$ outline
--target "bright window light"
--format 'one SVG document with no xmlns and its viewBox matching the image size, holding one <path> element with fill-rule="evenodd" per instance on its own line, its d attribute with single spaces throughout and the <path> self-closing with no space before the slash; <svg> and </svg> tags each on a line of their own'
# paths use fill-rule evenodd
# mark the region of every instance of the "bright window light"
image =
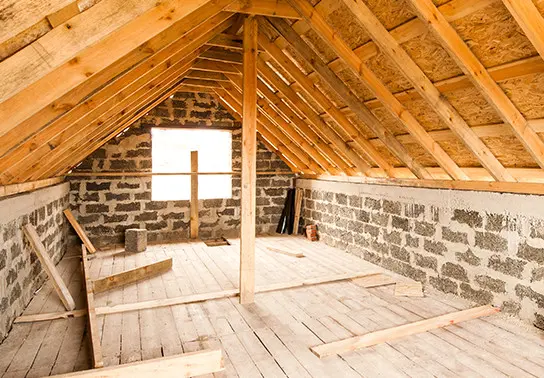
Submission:
<svg viewBox="0 0 544 378">
<path fill-rule="evenodd" d="M 179 173 L 190 172 L 191 162 L 191 151 L 198 151 L 198 158 L 199 172 L 232 172 L 232 135 L 230 131 L 219 130 L 185 129 L 170 129 L 152 128 L 152 164 L 154 173 Z M 171 200 L 190 200 L 190 175 L 172 175 L 170 176 L 152 176 L 152 200 L 158 201 Z M 231 175 L 200 175 L 199 180 L 199 199 L 232 198 L 232 180 Z"/>
</svg>

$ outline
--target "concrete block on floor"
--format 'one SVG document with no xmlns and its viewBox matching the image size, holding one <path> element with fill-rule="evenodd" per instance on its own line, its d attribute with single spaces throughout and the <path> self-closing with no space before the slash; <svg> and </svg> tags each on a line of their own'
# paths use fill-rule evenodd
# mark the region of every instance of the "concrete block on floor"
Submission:
<svg viewBox="0 0 544 378">
<path fill-rule="evenodd" d="M 141 252 L 146 250 L 147 246 L 147 229 L 127 229 L 125 232 L 125 252 Z"/>
</svg>

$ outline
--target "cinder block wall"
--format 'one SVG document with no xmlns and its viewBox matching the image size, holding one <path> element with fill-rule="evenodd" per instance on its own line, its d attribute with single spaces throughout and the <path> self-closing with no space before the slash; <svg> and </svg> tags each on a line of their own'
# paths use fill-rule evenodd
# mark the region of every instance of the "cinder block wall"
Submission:
<svg viewBox="0 0 544 378">
<path fill-rule="evenodd" d="M 8 198 L 0 201 L 0 342 L 5 338 L 15 318 L 21 314 L 31 299 L 34 293 L 44 282 L 46 275 L 35 253 L 23 233 L 22 227 L 29 223 L 35 226 L 38 234 L 53 261 L 57 263 L 66 252 L 68 240 L 68 225 L 62 213 L 64 209 L 68 208 L 69 194 L 69 187 L 68 182 L 33 192 Z"/>
<path fill-rule="evenodd" d="M 493 304 L 502 307 L 504 312 L 515 314 L 544 328 L 544 197 L 523 195 L 407 188 L 310 180 L 298 180 L 296 185 L 305 189 L 304 214 L 306 223 L 317 223 L 321 240 L 330 245 L 341 248 L 362 258 L 447 293 L 452 293 L 480 304 Z"/>
<path fill-rule="evenodd" d="M 75 216 L 84 227 L 92 241 L 99 246 L 123 242 L 125 229 L 137 227 L 148 229 L 149 242 L 189 239 L 190 201 L 151 201 L 151 177 L 74 177 L 70 179 L 71 193 L 70 202 Z M 213 125 L 230 126 L 241 126 L 208 94 L 177 93 L 174 98 L 166 101 L 133 126 L 124 134 L 110 141 L 84 161 L 74 172 L 89 171 L 136 171 L 151 172 L 152 152 L 151 126 L 209 126 Z M 232 181 L 233 190 L 231 199 L 200 200 L 200 234 L 201 238 L 220 237 L 237 237 L 239 233 L 240 211 L 240 176 L 233 176 Z M 280 217 L 287 191 L 293 184 L 293 175 L 257 176 L 257 232 L 261 234 L 274 232 Z M 262 171 L 291 171 L 279 157 L 259 144 L 257 155 L 257 170 Z M 241 170 L 241 130 L 237 129 L 232 134 L 232 170 Z"/>
</svg>

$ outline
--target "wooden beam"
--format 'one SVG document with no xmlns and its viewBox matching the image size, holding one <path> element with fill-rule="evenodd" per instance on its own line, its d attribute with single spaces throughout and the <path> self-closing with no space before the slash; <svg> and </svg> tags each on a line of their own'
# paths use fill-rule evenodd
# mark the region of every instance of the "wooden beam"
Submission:
<svg viewBox="0 0 544 378">
<path fill-rule="evenodd" d="M 223 49 L 212 48 L 201 54 L 200 58 L 202 59 L 220 62 L 233 64 L 238 65 L 243 65 L 243 59 L 242 54 Z"/>
<path fill-rule="evenodd" d="M 444 122 L 458 137 L 498 181 L 515 181 L 493 155 L 489 149 L 473 132 L 468 125 L 446 98 L 442 96 L 433 84 L 402 47 L 397 40 L 393 38 L 362 0 L 344 0 L 344 2 L 354 14 L 356 18 L 365 28 L 384 54 L 390 58 L 413 85 L 421 96 L 428 102 Z"/>
<path fill-rule="evenodd" d="M 515 134 L 540 167 L 544 168 L 544 142 L 530 126 L 525 118 L 502 89 L 493 79 L 487 70 L 441 13 L 430 0 L 409 0 L 418 15 L 428 26 L 451 56 L 497 112 L 504 122 L 511 126 Z"/>
<path fill-rule="evenodd" d="M 312 67 L 317 72 L 320 77 L 333 91 L 337 93 L 350 108 L 355 113 L 356 117 L 378 136 L 383 141 L 386 146 L 401 162 L 411 169 L 416 176 L 423 179 L 428 179 L 432 177 L 421 164 L 411 157 L 402 144 L 399 143 L 392 133 L 380 124 L 380 122 L 374 115 L 351 91 L 307 44 L 284 20 L 278 19 L 270 19 L 269 21 L 275 28 L 285 39 Z"/>
<path fill-rule="evenodd" d="M 73 372 L 61 375 L 55 375 L 54 378 L 82 377 L 120 378 L 124 377 L 145 378 L 153 376 L 164 378 L 172 378 L 197 376 L 221 372 L 224 368 L 222 353 L 220 349 L 211 350 L 211 349 L 180 354 L 113 366 L 103 368 L 98 371 L 94 370 L 88 370 Z"/>
<path fill-rule="evenodd" d="M 210 80 L 219 81 L 226 81 L 228 82 L 229 80 L 225 75 L 221 73 L 211 72 L 196 70 L 192 69 L 194 70 L 189 71 L 187 75 L 186 76 L 187 78 L 198 79 Z"/>
<path fill-rule="evenodd" d="M 303 17 L 312 28 L 340 57 L 357 77 L 359 77 L 365 85 L 385 106 L 396 119 L 403 123 L 407 130 L 412 134 L 415 139 L 438 163 L 445 170 L 455 179 L 464 180 L 469 179 L 455 162 L 449 157 L 439 144 L 434 141 L 411 113 L 397 99 L 374 73 L 351 49 L 343 40 L 337 30 L 333 30 L 315 8 L 305 0 L 289 0 L 292 5 Z"/>
<path fill-rule="evenodd" d="M 202 23 L 190 32 L 179 37 L 171 44 L 158 51 L 150 58 L 141 62 L 96 92 L 86 101 L 76 106 L 44 128 L 40 129 L 41 125 L 24 126 L 16 137 L 8 133 L 5 137 L 10 137 L 9 142 L 12 146 L 21 143 L 0 160 L 0 171 L 6 177 L 27 160 L 39 153 L 48 155 L 51 159 L 51 146 L 55 149 L 63 141 L 80 138 L 89 139 L 83 131 L 92 126 L 91 122 L 97 119 L 104 124 L 104 115 L 110 114 L 121 107 L 140 92 L 150 90 L 147 86 L 159 77 L 173 71 L 192 59 L 189 53 L 193 51 L 201 52 L 206 50 L 201 45 L 232 23 L 230 13 L 220 13 L 208 19 L 201 18 Z M 70 127 L 77 129 L 77 133 L 67 129 Z M 7 146 L 0 144 L 0 150 Z"/>
<path fill-rule="evenodd" d="M 251 15 L 257 15 L 295 19 L 301 18 L 300 17 L 297 12 L 284 0 L 238 0 L 227 7 L 227 10 L 236 13 L 243 13 Z"/>
<path fill-rule="evenodd" d="M 70 209 L 65 209 L 63 212 L 65 216 L 80 239 L 87 248 L 88 253 L 93 254 L 97 251 L 96 249 L 81 226 L 77 221 L 73 215 Z"/>
<path fill-rule="evenodd" d="M 73 177 L 141 177 L 164 176 L 178 176 L 211 175 L 240 175 L 241 171 L 221 172 L 141 172 L 137 171 L 133 172 L 127 171 L 121 171 L 117 172 L 109 171 L 96 172 L 82 171 L 76 171 L 66 175 Z M 281 171 L 257 171 L 256 175 L 265 175 L 288 174 L 293 172 Z M 190 127 L 188 128 L 195 129 Z"/>
<path fill-rule="evenodd" d="M 367 347 L 387 342 L 411 335 L 425 332 L 481 317 L 490 316 L 500 311 L 498 308 L 497 308 L 488 305 L 452 313 L 403 325 L 368 333 L 364 335 L 320 345 L 310 348 L 313 353 L 320 358 L 338 354 L 341 354 Z"/>
<path fill-rule="evenodd" d="M 258 25 L 255 17 L 251 16 L 244 21 L 243 32 L 244 39 L 243 44 L 243 92 L 242 137 L 242 164 L 241 187 L 241 216 L 240 239 L 240 304 L 254 303 L 255 281 L 255 260 L 256 184 L 256 135 L 257 113 L 257 68 L 256 64 L 257 50 Z"/>
<path fill-rule="evenodd" d="M 316 88 L 310 80 L 306 78 L 302 71 L 282 52 L 280 48 L 275 45 L 265 36 L 261 33 L 259 36 L 259 43 L 276 63 L 280 65 L 285 70 L 290 73 L 307 95 L 319 104 L 344 131 L 354 140 L 360 151 L 372 161 L 375 162 L 386 171 L 390 170 L 392 167 L 364 137 L 359 131 L 332 103 L 325 95 Z M 369 169 L 370 165 L 362 161 L 359 166 L 363 173 Z M 355 165 L 358 162 L 354 161 Z"/>
<path fill-rule="evenodd" d="M 221 86 L 214 80 L 202 79 L 196 79 L 186 78 L 180 83 L 183 85 L 200 87 L 209 88 L 216 88 Z"/>
<path fill-rule="evenodd" d="M 277 90 L 274 96 L 270 96 L 269 100 L 276 104 L 279 93 L 290 102 L 292 108 L 297 109 L 300 114 L 306 117 L 306 121 L 314 126 L 324 138 L 323 139 L 332 143 L 333 147 L 337 149 L 342 155 L 346 156 L 346 160 L 351 163 L 357 168 L 358 172 L 364 173 L 370 169 L 369 164 L 360 157 L 327 123 L 323 121 L 313 109 L 297 95 L 293 89 L 283 82 L 281 78 L 259 57 L 257 62 L 258 66 L 259 74 L 262 80 Z M 314 138 L 311 133 L 307 136 Z"/>
<path fill-rule="evenodd" d="M 198 184 L 199 176 L 195 174 L 198 172 L 198 151 L 191 151 L 190 155 L 191 163 L 191 173 L 195 173 L 191 175 L 190 215 L 190 236 L 192 240 L 198 238 L 199 224 L 199 198 L 198 194 L 199 188 L 199 182 Z"/>
<path fill-rule="evenodd" d="M 540 57 L 544 58 L 544 18 L 532 0 L 502 0 L 503 3 L 512 15 L 524 32 L 527 37 L 539 53 Z"/>
<path fill-rule="evenodd" d="M 267 248 L 269 251 L 297 258 L 302 258 L 306 256 L 302 253 L 298 252 L 292 252 L 276 248 L 271 247 L 267 247 Z"/>
<path fill-rule="evenodd" d="M 441 189 L 493 192 L 508 193 L 544 195 L 544 186 L 542 180 L 539 182 L 508 182 L 486 181 L 476 181 L 438 180 L 436 179 L 430 180 L 395 178 L 363 177 L 335 176 L 324 175 L 322 176 L 304 174 L 301 178 L 316 179 L 327 181 L 357 183 L 376 185 L 395 186 L 420 188 Z"/>
<path fill-rule="evenodd" d="M 101 368 L 104 366 L 102 350 L 98 325 L 96 315 L 97 317 L 94 299 L 93 284 L 89 275 L 89 270 L 86 247 L 82 243 L 82 264 L 84 287 L 86 294 L 88 333 L 88 338 L 90 345 L 91 357 L 93 368 Z"/>
<path fill-rule="evenodd" d="M 32 224 L 27 224 L 22 227 L 24 232 L 43 268 L 47 274 L 56 292 L 67 310 L 75 310 L 75 303 L 72 296 L 62 278 L 56 268 L 40 238 Z"/>
<path fill-rule="evenodd" d="M 74 0 L 67 4 L 62 8 L 46 16 L 46 17 L 52 28 L 54 28 L 62 24 L 73 17 L 79 14 L 80 10 L 78 5 L 78 1 Z"/>
<path fill-rule="evenodd" d="M 90 93 L 135 64 L 168 44 L 174 39 L 185 34 L 201 23 L 204 15 L 213 16 L 230 4 L 233 0 L 217 0 L 210 4 L 210 0 L 190 0 L 180 3 L 174 0 L 169 0 L 132 19 L 99 41 L 92 39 L 85 42 L 93 45 L 81 51 L 75 51 L 74 54 L 59 60 L 59 64 L 47 67 L 46 74 L 37 76 L 27 75 L 33 80 L 40 79 L 31 83 L 19 82 L 14 90 L 9 89 L 13 95 L 5 94 L 4 101 L 0 103 L 0 136 L 5 134 L 26 120 L 34 122 L 39 119 L 38 125 L 43 125 L 76 104 Z M 80 27 L 70 29 L 62 28 L 67 36 L 78 31 Z M 82 47 L 70 39 L 65 46 Z M 72 102 L 63 102 L 70 93 L 72 93 Z M 12 70 L 8 68 L 6 75 L 14 76 Z M 18 53 L 2 62 L 1 65 L 15 57 Z M 140 46 L 145 43 L 147 48 L 142 50 Z M 106 1 L 104 0 L 91 10 L 93 10 Z M 58 50 L 64 50 L 64 46 L 58 46 Z M 82 17 L 91 11 L 76 16 Z M 89 28 L 98 29 L 95 24 Z M 135 6 L 139 12 L 142 7 Z M 35 101 L 27 101 L 31 97 Z M 125 41 L 120 45 L 119 40 Z M 127 10 L 126 3 L 123 9 Z M 142 24 L 147 26 L 142 29 Z M 59 103 L 61 98 L 65 99 Z"/>
<path fill-rule="evenodd" d="M 148 279 L 169 271 L 172 267 L 172 258 L 168 258 L 163 260 L 118 273 L 111 275 L 92 281 L 93 293 L 96 294 L 124 286 L 125 285 Z"/>
<path fill-rule="evenodd" d="M 289 139 L 279 131 L 279 128 L 274 125 L 270 120 L 265 117 L 258 114 L 258 122 L 257 129 L 260 134 L 276 147 L 279 152 L 296 165 L 298 172 L 307 172 L 312 171 L 306 162 L 309 161 L 310 157 L 305 155 L 305 153 L 296 146 L 290 143 Z M 216 94 L 220 100 L 227 108 L 232 110 L 234 117 L 242 121 L 242 107 L 235 97 L 225 90 L 215 90 Z"/>
<path fill-rule="evenodd" d="M 343 161 L 335 158 L 336 154 L 326 145 L 321 140 L 303 121 L 282 102 L 278 98 L 274 105 L 277 104 L 276 109 L 271 108 L 264 99 L 259 99 L 258 104 L 262 111 L 267 114 L 280 125 L 283 132 L 287 135 L 315 160 L 325 171 L 338 174 L 341 172 L 336 166 L 331 165 L 330 160 L 336 163 L 344 173 L 351 173 L 350 167 Z M 262 82 L 258 80 L 257 87 L 259 93 L 269 100 L 276 95 Z M 238 76 L 230 74 L 225 74 L 238 89 L 242 88 L 242 78 Z M 291 121 L 296 127 L 296 128 L 287 123 L 285 119 Z M 282 117 L 277 112 L 277 111 L 282 112 Z M 279 116 L 274 118 L 274 113 Z"/>
<path fill-rule="evenodd" d="M 64 181 L 64 176 L 60 177 L 56 177 L 40 180 L 20 183 L 2 186 L 0 186 L 0 198 L 28 192 L 54 185 L 58 184 Z"/>
</svg>

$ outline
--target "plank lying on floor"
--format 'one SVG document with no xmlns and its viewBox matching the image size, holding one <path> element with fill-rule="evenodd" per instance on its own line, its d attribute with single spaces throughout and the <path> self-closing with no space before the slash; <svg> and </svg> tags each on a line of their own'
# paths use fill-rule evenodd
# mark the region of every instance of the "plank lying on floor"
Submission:
<svg viewBox="0 0 544 378">
<path fill-rule="evenodd" d="M 220 299 L 239 296 L 239 289 L 231 289 L 222 291 L 216 292 L 189 295 L 171 298 L 145 301 L 106 307 L 96 307 L 96 315 L 104 315 L 171 306 L 175 305 L 195 303 L 209 300 Z M 288 283 L 280 283 L 257 287 L 255 293 L 261 293 L 296 288 L 313 285 L 330 283 L 359 278 L 372 276 L 380 274 L 376 272 L 357 272 L 332 275 L 324 277 L 311 278 L 302 280 L 294 280 Z M 86 315 L 86 311 L 69 311 L 71 312 L 42 314 L 22 316 L 15 320 L 19 323 L 51 320 L 69 317 L 77 317 Z"/>
<path fill-rule="evenodd" d="M 267 247 L 267 249 L 271 251 L 289 256 L 298 258 L 302 258 L 306 256 L 302 253 L 299 253 L 291 252 L 276 248 L 272 247 Z"/>
<path fill-rule="evenodd" d="M 311 351 L 320 358 L 348 352 L 386 342 L 396 339 L 415 334 L 420 333 L 454 324 L 464 321 L 486 316 L 492 315 L 500 311 L 500 309 L 487 305 L 452 313 L 399 326 L 381 330 L 350 338 L 338 341 L 320 345 L 310 348 Z"/>
<path fill-rule="evenodd" d="M 94 368 L 102 368 L 104 365 L 102 351 L 98 326 L 96 316 L 96 311 L 94 303 L 94 296 L 92 282 L 89 276 L 89 271 L 86 247 L 82 243 L 82 260 L 84 279 L 84 284 L 87 301 L 87 307 L 89 339 L 91 350 L 92 363 Z"/>
<path fill-rule="evenodd" d="M 106 378 L 113 377 L 146 377 L 155 376 L 163 378 L 168 378 L 187 377 L 208 374 L 223 371 L 224 367 L 221 349 L 191 352 L 178 355 L 159 358 L 120 365 L 103 368 L 99 370 L 88 370 L 59 375 L 53 377 L 102 377 Z"/>
<path fill-rule="evenodd" d="M 99 279 L 93 281 L 93 291 L 95 294 L 99 293 L 143 280 L 149 278 L 153 277 L 166 272 L 172 268 L 172 258 L 168 258 L 157 262 L 119 273 L 115 274 Z"/>
<path fill-rule="evenodd" d="M 23 230 L 36 254 L 41 264 L 46 272 L 52 283 L 54 288 L 66 309 L 70 311 L 75 309 L 75 303 L 66 285 L 62 279 L 48 253 L 40 239 L 35 229 L 31 224 L 23 225 Z"/>
<path fill-rule="evenodd" d="M 366 288 L 370 288 L 382 286 L 392 285 L 397 283 L 397 280 L 394 278 L 385 274 L 379 274 L 375 275 L 353 279 L 352 282 L 359 286 Z"/>
<path fill-rule="evenodd" d="M 69 222 L 81 240 L 85 245 L 88 253 L 93 254 L 96 252 L 96 249 L 89 239 L 84 230 L 81 226 L 77 221 L 70 210 L 66 208 L 63 212 Z"/>
</svg>

